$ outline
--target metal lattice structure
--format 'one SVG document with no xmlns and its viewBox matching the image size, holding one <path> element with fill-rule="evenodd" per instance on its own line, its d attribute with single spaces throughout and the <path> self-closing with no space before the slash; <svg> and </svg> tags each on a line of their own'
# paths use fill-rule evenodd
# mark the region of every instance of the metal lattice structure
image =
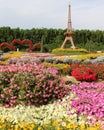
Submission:
<svg viewBox="0 0 104 130">
<path fill-rule="evenodd" d="M 69 41 L 70 41 L 72 46 L 70 47 L 74 49 L 76 48 L 73 40 L 74 31 L 73 33 L 72 28 L 71 15 L 71 7 L 69 3 L 68 10 L 68 18 L 67 31 L 64 33 L 65 37 L 64 41 L 61 47 L 61 48 L 65 48 L 66 43 Z"/>
</svg>

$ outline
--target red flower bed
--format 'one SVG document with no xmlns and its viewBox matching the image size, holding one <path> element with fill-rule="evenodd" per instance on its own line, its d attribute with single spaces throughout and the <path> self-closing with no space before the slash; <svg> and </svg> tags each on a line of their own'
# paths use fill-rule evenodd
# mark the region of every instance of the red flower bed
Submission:
<svg viewBox="0 0 104 130">
<path fill-rule="evenodd" d="M 73 69 L 80 68 L 78 69 L 84 68 L 88 68 L 92 70 L 90 71 L 96 72 L 98 75 L 98 79 L 104 79 L 104 73 L 103 75 L 104 71 L 104 64 L 73 64 L 70 66 L 71 70 L 70 68 L 71 72 L 75 70 Z M 86 71 L 84 69 L 81 71 Z M 74 76 L 74 75 L 73 74 L 73 76 Z"/>
<path fill-rule="evenodd" d="M 71 75 L 75 77 L 77 80 L 84 81 L 90 81 L 88 82 L 92 81 L 96 81 L 98 79 L 98 75 L 93 69 L 86 67 L 78 67 L 74 69 L 73 70 L 71 73 Z"/>
</svg>

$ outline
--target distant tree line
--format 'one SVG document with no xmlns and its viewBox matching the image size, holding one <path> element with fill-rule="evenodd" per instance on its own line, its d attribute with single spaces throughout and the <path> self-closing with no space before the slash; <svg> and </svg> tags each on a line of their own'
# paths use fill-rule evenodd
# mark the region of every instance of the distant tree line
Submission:
<svg viewBox="0 0 104 130">
<path fill-rule="evenodd" d="M 22 40 L 27 39 L 31 40 L 33 44 L 37 43 L 39 42 L 43 44 L 43 51 L 47 52 L 50 51 L 55 48 L 59 48 L 63 42 L 64 38 L 65 38 L 64 33 L 67 30 L 61 29 L 50 29 L 44 28 L 38 29 L 40 28 L 27 29 L 13 28 L 13 29 L 9 27 L 0 27 L 0 45 L 2 42 L 6 42 L 10 43 L 10 42 L 15 39 L 19 39 Z M 77 47 L 85 48 L 89 50 L 90 51 L 104 50 L 104 31 L 98 30 L 75 30 L 74 41 Z M 70 43 L 67 43 L 67 47 L 70 47 Z M 19 47 L 22 48 L 23 50 L 23 47 Z M 20 46 L 19 44 L 18 47 Z"/>
</svg>

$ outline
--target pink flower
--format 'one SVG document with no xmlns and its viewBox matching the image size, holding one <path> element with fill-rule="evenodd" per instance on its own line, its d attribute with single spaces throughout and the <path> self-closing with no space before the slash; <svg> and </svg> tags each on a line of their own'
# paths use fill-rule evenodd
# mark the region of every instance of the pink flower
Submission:
<svg viewBox="0 0 104 130">
<path fill-rule="evenodd" d="M 26 81 L 21 82 L 25 85 L 26 85 Z"/>
<path fill-rule="evenodd" d="M 70 116 L 70 111 L 67 111 L 67 115 Z"/>
<path fill-rule="evenodd" d="M 76 108 L 76 113 L 83 113 L 93 117 L 97 119 L 95 120 L 103 120 L 104 118 L 104 106 L 103 108 L 104 104 L 103 102 L 104 98 L 104 92 L 101 90 L 104 90 L 104 84 L 102 83 L 81 83 L 77 85 L 73 85 L 72 87 L 72 91 L 74 91 L 76 93 L 77 99 L 73 99 L 72 102 L 72 107 Z"/>
</svg>

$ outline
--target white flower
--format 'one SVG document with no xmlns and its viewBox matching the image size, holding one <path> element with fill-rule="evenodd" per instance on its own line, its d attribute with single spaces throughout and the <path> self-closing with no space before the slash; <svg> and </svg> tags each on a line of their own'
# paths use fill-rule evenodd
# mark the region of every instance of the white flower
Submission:
<svg viewBox="0 0 104 130">
<path fill-rule="evenodd" d="M 66 126 L 66 122 L 62 122 L 62 126 L 65 127 Z"/>
</svg>

